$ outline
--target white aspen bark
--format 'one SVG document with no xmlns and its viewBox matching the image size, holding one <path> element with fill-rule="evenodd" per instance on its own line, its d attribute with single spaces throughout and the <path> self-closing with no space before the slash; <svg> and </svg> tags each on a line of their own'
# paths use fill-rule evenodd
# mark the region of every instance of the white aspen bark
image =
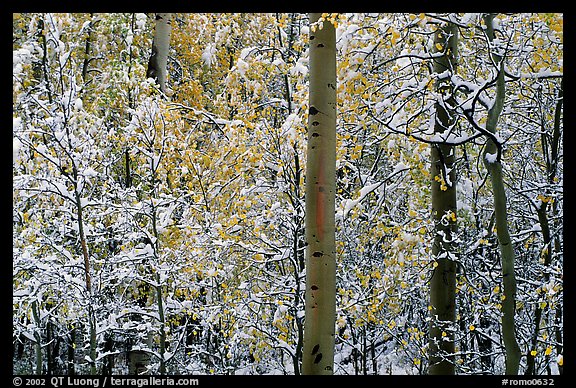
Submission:
<svg viewBox="0 0 576 388">
<path fill-rule="evenodd" d="M 455 257 L 456 247 L 453 241 L 456 236 L 457 224 L 455 215 L 457 211 L 455 153 L 454 146 L 447 144 L 431 144 L 431 190 L 432 218 L 434 222 L 434 238 L 432 248 L 432 255 L 436 264 L 430 283 L 430 314 L 428 375 L 451 375 L 455 374 L 454 359 L 455 344 L 454 339 L 456 312 L 456 264 Z M 458 30 L 454 24 L 449 23 L 436 31 L 434 40 L 436 49 L 445 53 L 434 62 L 434 72 L 438 74 L 448 71 L 455 73 L 458 36 Z M 442 98 L 446 98 L 445 103 L 436 103 L 436 122 L 434 130 L 440 133 L 453 124 L 455 115 L 446 108 L 450 105 L 454 105 L 451 97 L 452 85 L 448 78 L 437 83 L 436 89 Z"/>
<path fill-rule="evenodd" d="M 335 334 L 336 259 L 335 254 L 335 181 L 336 117 L 336 60 L 335 29 L 331 22 L 324 21 L 322 26 L 310 33 L 310 77 L 306 188 L 306 215 L 305 219 L 306 251 L 306 281 L 304 338 L 302 364 L 302 373 L 306 375 L 315 374 L 333 374 Z M 313 13 L 309 15 L 311 25 L 320 19 L 321 14 Z"/>
<path fill-rule="evenodd" d="M 158 82 L 160 90 L 166 94 L 167 67 L 169 47 L 170 47 L 171 27 L 171 13 L 157 13 L 155 21 L 155 30 L 151 56 L 148 65 L 147 77 L 156 79 Z"/>
<path fill-rule="evenodd" d="M 504 299 L 502 303 L 502 335 L 506 354 L 505 369 L 506 375 L 518 375 L 521 353 L 516 337 L 515 326 L 516 286 L 515 269 L 515 254 L 509 231 L 507 217 L 506 194 L 502 174 L 501 154 L 497 144 L 490 138 L 487 142 L 483 156 L 485 165 L 489 173 L 492 185 L 497 236 L 502 260 L 503 292 Z M 498 67 L 498 73 L 496 85 L 496 94 L 493 105 L 488 113 L 486 129 L 495 135 L 498 121 L 503 108 L 505 97 L 504 62 L 502 57 L 497 53 L 492 53 L 492 59 Z M 484 20 L 489 41 L 494 39 L 493 21 L 494 15 L 484 16 Z M 491 156 L 489 159 L 487 155 L 498 155 L 495 159 Z"/>
</svg>

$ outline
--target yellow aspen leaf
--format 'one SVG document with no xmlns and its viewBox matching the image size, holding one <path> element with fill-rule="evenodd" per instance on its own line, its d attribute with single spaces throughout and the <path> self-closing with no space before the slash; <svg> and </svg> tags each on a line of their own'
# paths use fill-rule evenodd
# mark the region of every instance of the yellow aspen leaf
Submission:
<svg viewBox="0 0 576 388">
<path fill-rule="evenodd" d="M 543 301 L 544 302 L 540 302 L 540 309 L 544 309 L 547 305 L 547 302 Z"/>
<path fill-rule="evenodd" d="M 475 326 L 471 324 L 469 327 L 469 329 L 470 331 L 474 331 L 475 330 Z"/>
<path fill-rule="evenodd" d="M 391 41 L 394 45 L 395 44 L 400 36 L 400 35 L 395 29 L 392 33 Z"/>
<path fill-rule="evenodd" d="M 552 348 L 549 346 L 548 346 L 545 351 L 545 355 L 549 356 L 552 352 Z"/>
<path fill-rule="evenodd" d="M 529 353 L 533 356 L 536 356 L 537 355 L 537 351 L 535 350 L 533 350 Z"/>
</svg>

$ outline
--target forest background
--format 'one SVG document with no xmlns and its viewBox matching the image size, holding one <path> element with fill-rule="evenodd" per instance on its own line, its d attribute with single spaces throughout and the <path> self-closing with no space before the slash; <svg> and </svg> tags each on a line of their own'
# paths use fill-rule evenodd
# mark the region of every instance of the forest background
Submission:
<svg viewBox="0 0 576 388">
<path fill-rule="evenodd" d="M 305 13 L 170 14 L 168 26 L 159 27 L 159 14 L 127 13 L 101 14 L 13 14 L 13 368 L 14 374 L 301 374 L 304 331 L 306 278 L 305 192 L 309 119 L 309 38 L 316 27 Z M 353 14 L 323 14 L 322 19 L 334 27 L 336 39 L 336 167 L 335 214 L 336 259 L 334 374 L 429 374 L 431 357 L 441 357 L 458 374 L 503 374 L 515 356 L 519 374 L 562 374 L 563 355 L 563 15 L 538 13 L 506 14 Z M 440 330 L 430 301 L 434 274 L 453 265 L 454 315 Z M 433 213 L 434 193 L 452 192 L 456 202 L 451 210 Z M 165 71 L 150 65 L 159 58 L 152 45 L 166 47 Z M 442 168 L 433 171 L 432 155 L 447 148 Z M 497 197 L 493 166 L 500 168 L 503 197 Z M 157 39 L 159 28 L 167 28 L 168 44 Z M 505 284 L 514 276 L 515 291 Z"/>
</svg>

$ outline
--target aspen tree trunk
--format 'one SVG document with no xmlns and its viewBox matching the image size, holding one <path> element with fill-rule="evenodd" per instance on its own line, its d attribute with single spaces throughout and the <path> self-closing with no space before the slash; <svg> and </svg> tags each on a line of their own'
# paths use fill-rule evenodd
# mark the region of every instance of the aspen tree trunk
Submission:
<svg viewBox="0 0 576 388">
<path fill-rule="evenodd" d="M 304 329 L 303 320 L 297 314 L 301 300 L 300 296 L 301 287 L 300 276 L 305 267 L 304 253 L 301 249 L 303 245 L 302 238 L 305 230 L 301 218 L 299 210 L 296 206 L 300 204 L 299 199 L 301 195 L 300 184 L 301 174 L 301 170 L 297 147 L 297 143 L 295 143 L 294 148 L 295 164 L 294 169 L 295 173 L 294 180 L 294 213 L 293 220 L 295 227 L 293 233 L 293 270 L 295 281 L 295 289 L 293 305 L 294 311 L 295 321 L 297 329 L 297 339 L 295 353 L 293 356 L 294 371 L 295 375 L 300 375 L 300 361 L 302 353 Z"/>
<path fill-rule="evenodd" d="M 156 79 L 162 92 L 166 94 L 167 62 L 170 43 L 171 29 L 171 13 L 157 13 L 155 19 L 155 30 L 151 56 L 149 60 L 147 72 L 147 77 Z"/>
<path fill-rule="evenodd" d="M 550 266 L 552 254 L 551 253 L 551 238 L 547 214 L 547 203 L 543 202 L 537 210 L 538 218 L 542 234 L 544 246 L 541 256 L 544 268 L 546 268 Z M 525 375 L 536 375 L 535 362 L 535 356 L 531 354 L 531 350 L 536 350 L 538 341 L 543 310 L 538 302 L 535 307 L 534 316 L 534 329 L 530 341 L 530 348 L 527 354 Z M 544 271 L 544 282 L 548 283 L 550 277 L 548 272 Z"/>
<path fill-rule="evenodd" d="M 163 302 L 162 287 L 160 281 L 160 276 L 157 272 L 155 275 L 155 279 L 157 283 L 156 288 L 157 305 L 158 309 L 160 329 L 159 345 L 160 347 L 159 351 L 160 359 L 160 367 L 159 371 L 160 375 L 166 375 L 166 361 L 165 357 L 166 351 L 166 335 L 165 326 L 166 324 L 165 319 Z"/>
<path fill-rule="evenodd" d="M 36 35 L 38 40 L 38 43 L 42 49 L 42 59 L 41 63 L 36 65 L 36 69 L 34 72 L 35 78 L 39 81 L 43 78 L 45 85 L 48 100 L 51 104 L 53 102 L 53 98 L 51 84 L 49 78 L 48 51 L 48 46 L 45 31 L 44 14 L 38 18 L 38 22 Z"/>
<path fill-rule="evenodd" d="M 542 128 L 541 140 L 542 148 L 542 152 L 545 156 L 546 160 L 546 170 L 549 184 L 554 184 L 556 178 L 556 168 L 558 160 L 558 150 L 560 138 L 560 120 L 563 103 L 563 82 L 561 82 L 558 100 L 555 110 L 555 118 L 551 144 L 549 144 L 545 133 L 546 129 Z M 541 202 L 539 207 L 536 210 L 542 234 L 544 248 L 542 251 L 541 258 L 544 268 L 548 268 L 552 262 L 553 250 L 557 247 L 553 242 L 548 219 L 548 202 Z M 534 329 L 530 340 L 531 346 L 531 350 L 536 350 L 543 310 L 538 302 L 535 307 L 534 318 Z M 527 365 L 525 375 L 532 375 L 536 374 L 535 363 L 535 356 L 528 350 L 526 363 Z M 550 275 L 548 271 L 543 271 L 543 282 L 547 283 L 550 279 Z M 562 367 L 559 365 L 559 371 L 562 375 Z M 554 203 L 551 210 L 555 214 Z M 558 343 L 563 343 L 560 335 Z M 559 350 L 558 354 L 561 354 L 561 347 Z M 556 335 L 558 338 L 558 331 Z"/>
<path fill-rule="evenodd" d="M 82 68 L 82 78 L 85 86 L 89 82 L 88 77 L 88 70 L 91 59 L 91 51 L 93 31 L 94 26 L 94 22 L 93 20 L 94 16 L 91 12 L 90 16 L 91 20 L 88 26 L 88 31 L 86 39 L 85 44 L 84 58 Z"/>
<path fill-rule="evenodd" d="M 69 324 L 69 335 L 67 349 L 67 373 L 70 377 L 76 375 L 75 364 L 75 354 L 76 332 L 76 328 Z"/>
<path fill-rule="evenodd" d="M 301 248 L 303 247 L 304 227 L 301 215 L 301 194 L 300 184 L 302 173 L 302 169 L 298 152 L 299 146 L 296 140 L 293 145 L 294 160 L 293 175 L 289 175 L 292 180 L 290 201 L 292 205 L 293 214 L 292 219 L 293 224 L 292 237 L 292 255 L 293 273 L 295 281 L 295 288 L 293 302 L 292 306 L 290 310 L 295 319 L 297 334 L 296 346 L 295 351 L 291 356 L 295 375 L 301 375 L 300 366 L 300 362 L 302 354 L 304 327 L 304 319 L 298 316 L 301 300 L 301 274 L 305 267 L 304 253 Z M 279 25 L 277 34 L 279 45 L 282 51 L 282 59 L 286 61 L 290 51 L 292 49 L 291 44 L 295 33 L 291 27 L 287 37 L 287 48 L 284 47 L 282 30 Z M 293 113 L 292 102 L 292 94 L 288 74 L 284 74 L 284 98 L 287 103 L 287 116 Z M 276 20 L 279 21 L 279 14 L 276 12 Z M 294 21 L 293 19 L 289 25 L 293 25 Z"/>
<path fill-rule="evenodd" d="M 335 334 L 335 296 L 336 292 L 335 233 L 335 163 L 336 129 L 336 62 L 335 29 L 331 22 L 325 22 L 314 31 L 311 27 L 310 38 L 310 77 L 309 106 L 305 198 L 306 214 L 305 218 L 306 252 L 306 271 L 305 316 L 302 373 L 306 375 L 317 374 L 333 374 Z M 310 13 L 311 26 L 321 18 L 321 13 Z"/>
<path fill-rule="evenodd" d="M 456 260 L 455 253 L 456 245 L 453 241 L 456 237 L 457 228 L 456 215 L 457 208 L 456 197 L 455 148 L 448 144 L 431 144 L 431 170 L 432 184 L 431 188 L 432 218 L 434 222 L 434 238 L 432 248 L 432 255 L 435 261 L 435 266 L 430 285 L 430 309 L 431 318 L 429 330 L 429 357 L 428 374 L 433 375 L 451 375 L 455 374 L 454 361 L 454 337 L 456 313 Z M 457 26 L 450 23 L 436 30 L 434 42 L 437 50 L 446 53 L 434 61 L 434 73 L 439 74 L 447 71 L 451 74 L 455 72 L 458 36 Z M 443 132 L 454 123 L 454 118 L 449 106 L 453 104 L 450 77 L 439 79 L 435 88 L 444 99 L 443 103 L 436 102 L 436 120 L 434 130 L 437 134 Z"/>
<path fill-rule="evenodd" d="M 484 154 L 484 163 L 489 173 L 493 192 L 496 227 L 496 234 L 498 239 L 502 262 L 503 289 L 502 314 L 502 333 L 506 355 L 506 367 L 505 374 L 510 375 L 518 375 L 521 352 L 516 338 L 515 327 L 516 282 L 514 265 L 515 259 L 515 254 L 509 232 L 507 217 L 506 194 L 502 174 L 501 154 L 500 145 L 495 143 L 493 139 L 488 138 Z M 496 93 L 493 106 L 489 108 L 486 129 L 495 135 L 498 120 L 503 108 L 505 96 L 504 62 L 501 56 L 496 53 L 492 53 L 492 59 L 499 68 L 496 83 Z M 494 15 L 492 14 L 484 17 L 488 39 L 491 43 L 494 38 L 493 21 Z"/>
<path fill-rule="evenodd" d="M 36 300 L 34 300 L 31 305 L 32 313 L 36 326 L 34 333 L 35 343 L 35 355 L 36 357 L 35 374 L 40 375 L 42 374 L 43 365 L 42 354 L 42 340 L 40 330 L 41 326 L 41 322 L 38 304 Z"/>
<path fill-rule="evenodd" d="M 74 184 L 75 202 L 77 214 L 78 230 L 84 263 L 85 277 L 85 285 L 89 302 L 88 303 L 89 337 L 89 348 L 90 370 L 90 374 L 95 375 L 97 372 L 96 366 L 97 346 L 96 325 L 95 314 L 92 299 L 92 287 L 91 266 L 84 229 L 84 220 L 80 194 L 76 183 L 79 181 L 77 167 L 73 160 L 71 161 L 74 180 Z"/>
<path fill-rule="evenodd" d="M 558 100 L 555 113 L 554 127 L 551 151 L 552 156 L 549 179 L 550 183 L 554 183 L 557 176 L 557 167 L 560 161 L 559 144 L 561 140 L 561 125 L 563 128 L 563 79 L 562 79 L 558 96 Z M 563 337 L 562 322 L 563 316 L 561 304 L 556 307 L 555 319 L 556 327 L 555 331 L 556 347 L 556 351 L 558 355 L 563 355 Z M 555 234 L 553 246 L 556 252 L 560 252 L 562 250 L 559 236 Z M 555 201 L 552 205 L 552 212 L 553 218 L 558 212 L 558 202 Z M 559 374 L 563 374 L 563 365 L 558 365 Z M 561 227 L 555 224 L 557 221 L 552 220 L 555 229 Z"/>
<path fill-rule="evenodd" d="M 160 274 L 156 271 L 154 275 L 156 284 L 155 286 L 159 325 L 159 348 L 160 365 L 159 372 L 162 376 L 166 374 L 166 361 L 165 357 L 166 349 L 166 330 L 165 325 L 166 325 L 163 302 L 162 284 L 161 283 Z M 152 222 L 153 234 L 155 238 L 155 241 L 153 245 L 154 255 L 155 262 L 159 262 L 159 235 L 157 227 L 157 211 L 153 201 L 151 201 L 152 209 Z M 151 183 L 153 186 L 156 179 L 156 175 L 154 170 L 151 177 Z M 156 198 L 156 187 L 153 190 L 153 197 Z"/>
</svg>

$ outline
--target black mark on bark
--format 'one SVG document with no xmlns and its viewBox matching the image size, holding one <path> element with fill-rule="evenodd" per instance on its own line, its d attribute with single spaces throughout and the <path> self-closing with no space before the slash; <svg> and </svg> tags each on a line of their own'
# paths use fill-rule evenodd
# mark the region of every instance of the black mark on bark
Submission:
<svg viewBox="0 0 576 388">
<path fill-rule="evenodd" d="M 314 361 L 315 364 L 317 364 L 321 361 L 322 357 L 322 353 L 318 353 L 315 358 Z"/>
</svg>

